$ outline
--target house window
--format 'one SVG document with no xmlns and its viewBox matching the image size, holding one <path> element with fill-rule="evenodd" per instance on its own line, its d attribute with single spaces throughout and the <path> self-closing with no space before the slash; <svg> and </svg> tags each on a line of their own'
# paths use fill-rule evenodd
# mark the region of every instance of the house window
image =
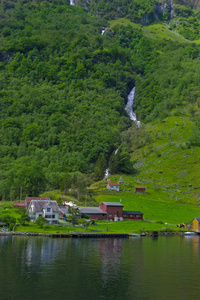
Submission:
<svg viewBox="0 0 200 300">
<path fill-rule="evenodd" d="M 55 215 L 52 215 L 53 220 L 55 217 Z"/>
<path fill-rule="evenodd" d="M 43 214 L 39 214 L 39 217 L 43 216 L 41 215 Z"/>
<path fill-rule="evenodd" d="M 53 217 L 50 215 L 44 215 L 46 216 L 44 217 L 49 219 Z"/>
<path fill-rule="evenodd" d="M 141 215 L 136 215 L 136 217 L 141 217 Z"/>
<path fill-rule="evenodd" d="M 47 212 L 51 212 L 51 208 L 49 207 L 47 207 Z"/>
</svg>

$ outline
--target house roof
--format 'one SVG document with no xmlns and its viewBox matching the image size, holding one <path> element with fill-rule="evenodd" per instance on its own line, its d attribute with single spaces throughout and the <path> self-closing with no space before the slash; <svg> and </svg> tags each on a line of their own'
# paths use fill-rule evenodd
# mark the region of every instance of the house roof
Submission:
<svg viewBox="0 0 200 300">
<path fill-rule="evenodd" d="M 146 189 L 146 187 L 144 186 L 135 186 L 135 188 L 140 189 Z"/>
<path fill-rule="evenodd" d="M 58 212 L 59 210 L 58 205 L 56 200 L 31 200 L 31 201 L 29 206 L 30 208 L 33 203 L 36 212 L 40 212 L 49 204 L 50 204 L 53 210 L 53 212 Z"/>
<path fill-rule="evenodd" d="M 63 212 L 64 214 L 68 214 L 68 208 L 70 207 L 66 206 L 59 206 L 59 211 Z"/>
<path fill-rule="evenodd" d="M 119 186 L 119 184 L 117 183 L 108 182 L 108 185 L 111 186 Z"/>
<path fill-rule="evenodd" d="M 143 215 L 144 214 L 139 211 L 123 211 L 123 215 L 127 214 L 125 215 L 131 215 L 135 214 L 139 215 Z"/>
<path fill-rule="evenodd" d="M 200 223 L 200 218 L 195 218 L 199 223 Z"/>
<path fill-rule="evenodd" d="M 30 203 L 32 199 L 33 200 L 50 200 L 50 197 L 26 197 L 25 200 L 25 202 Z"/>
<path fill-rule="evenodd" d="M 95 207 L 79 207 L 80 213 L 87 214 L 102 214 L 106 215 L 107 213 L 100 209 L 101 208 Z"/>
<path fill-rule="evenodd" d="M 101 202 L 103 203 L 107 206 L 122 206 L 123 208 L 123 205 L 121 203 L 117 202 Z"/>
</svg>

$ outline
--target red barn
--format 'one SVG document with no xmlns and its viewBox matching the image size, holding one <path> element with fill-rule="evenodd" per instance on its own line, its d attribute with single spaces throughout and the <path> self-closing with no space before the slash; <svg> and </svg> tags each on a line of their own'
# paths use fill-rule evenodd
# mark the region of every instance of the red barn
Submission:
<svg viewBox="0 0 200 300">
<path fill-rule="evenodd" d="M 14 207 L 24 207 L 25 209 L 25 202 L 14 202 Z"/>
<path fill-rule="evenodd" d="M 143 213 L 142 213 L 139 211 L 123 211 L 123 218 L 124 220 L 128 219 L 135 220 L 143 220 Z"/>
<path fill-rule="evenodd" d="M 121 203 L 113 202 L 102 202 L 99 206 L 100 209 L 107 213 L 108 219 L 110 219 L 114 220 L 115 217 L 119 217 L 117 218 L 123 217 L 123 212 L 122 214 L 123 209 L 123 205 Z"/>
</svg>

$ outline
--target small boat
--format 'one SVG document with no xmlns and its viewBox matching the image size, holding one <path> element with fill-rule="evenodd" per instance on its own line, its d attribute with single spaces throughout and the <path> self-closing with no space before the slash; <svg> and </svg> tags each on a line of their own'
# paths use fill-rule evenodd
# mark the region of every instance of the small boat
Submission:
<svg viewBox="0 0 200 300">
<path fill-rule="evenodd" d="M 193 236 L 197 234 L 195 232 L 187 231 L 188 232 L 184 232 L 184 235 L 189 236 Z"/>
<path fill-rule="evenodd" d="M 140 237 L 140 234 L 131 234 L 131 237 Z"/>
</svg>

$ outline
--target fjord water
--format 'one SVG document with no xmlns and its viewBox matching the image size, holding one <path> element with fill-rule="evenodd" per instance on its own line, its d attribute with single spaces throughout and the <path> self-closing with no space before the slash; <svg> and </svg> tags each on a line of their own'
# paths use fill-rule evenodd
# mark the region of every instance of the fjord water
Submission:
<svg viewBox="0 0 200 300">
<path fill-rule="evenodd" d="M 198 299 L 200 294 L 200 241 L 199 237 L 187 238 L 183 236 L 175 236 L 171 237 L 161 237 L 154 239 L 148 237 L 140 238 L 118 239 L 56 239 L 37 237 L 0 237 L 0 300 L 31 299 L 39 300 L 56 299 L 86 300 L 143 299 L 163 300 L 168 299 L 185 300 Z"/>
</svg>

